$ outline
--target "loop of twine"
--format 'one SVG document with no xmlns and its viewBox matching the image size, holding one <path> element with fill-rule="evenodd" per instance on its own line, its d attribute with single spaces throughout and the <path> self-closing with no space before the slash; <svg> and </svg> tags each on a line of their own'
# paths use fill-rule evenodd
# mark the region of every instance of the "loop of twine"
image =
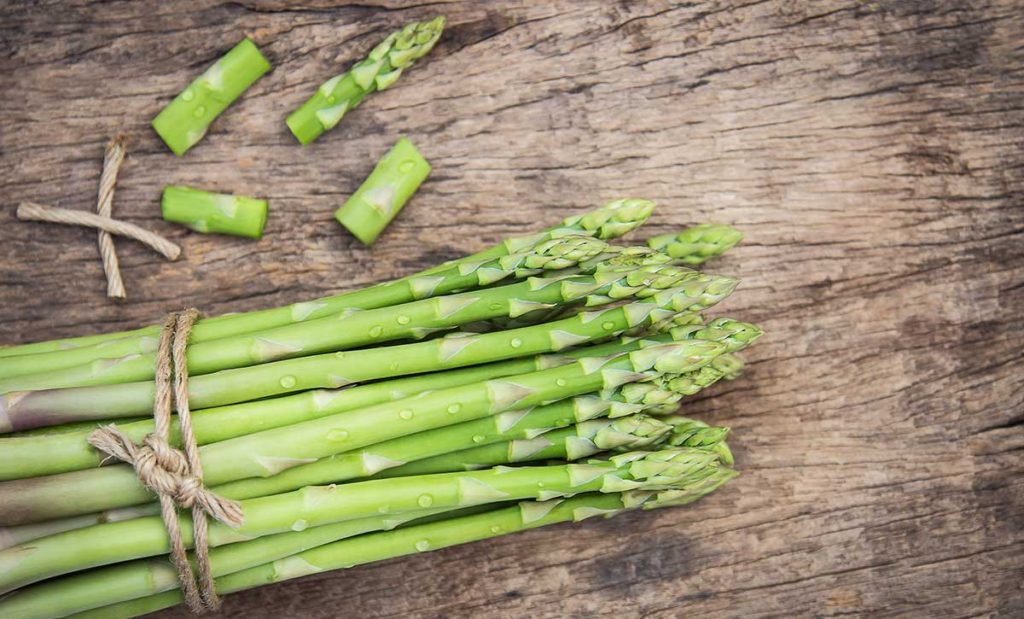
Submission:
<svg viewBox="0 0 1024 619">
<path fill-rule="evenodd" d="M 184 596 L 189 608 L 196 613 L 216 610 L 221 604 L 215 591 L 208 553 L 208 515 L 231 527 L 241 526 L 243 519 L 242 509 L 237 502 L 220 497 L 204 487 L 202 470 L 197 443 L 192 428 L 188 398 L 186 350 L 189 334 L 199 314 L 194 308 L 168 315 L 161 332 L 156 359 L 154 410 L 155 429 L 139 446 L 112 424 L 97 429 L 90 434 L 87 441 L 95 448 L 133 466 L 140 481 L 159 496 L 161 514 L 170 539 L 172 561 L 176 567 Z M 196 573 L 187 559 L 185 540 L 181 529 L 177 510 L 178 506 L 192 509 L 193 544 L 196 563 Z M 182 450 L 176 449 L 169 444 L 172 410 L 172 398 L 177 409 L 182 441 Z"/>
</svg>

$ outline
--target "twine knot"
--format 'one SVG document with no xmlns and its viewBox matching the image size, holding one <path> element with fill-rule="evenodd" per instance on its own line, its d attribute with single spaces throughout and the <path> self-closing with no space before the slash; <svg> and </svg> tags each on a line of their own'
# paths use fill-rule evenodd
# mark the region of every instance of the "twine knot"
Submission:
<svg viewBox="0 0 1024 619">
<path fill-rule="evenodd" d="M 161 514 L 170 539 L 171 554 L 188 607 L 195 613 L 216 610 L 221 604 L 216 594 L 209 560 L 207 540 L 208 526 L 207 515 L 231 527 L 241 526 L 244 514 L 237 502 L 218 496 L 204 486 L 197 442 L 192 429 L 188 399 L 186 350 L 189 333 L 199 314 L 194 308 L 168 315 L 161 332 L 156 359 L 154 410 L 155 429 L 138 445 L 112 424 L 97 429 L 89 435 L 88 442 L 97 449 L 117 459 L 132 465 L 140 482 L 158 495 L 161 506 Z M 193 571 L 185 550 L 185 543 L 178 517 L 177 507 L 192 510 L 192 523 L 197 575 Z M 182 436 L 182 451 L 169 444 L 172 404 L 172 392 Z"/>
</svg>

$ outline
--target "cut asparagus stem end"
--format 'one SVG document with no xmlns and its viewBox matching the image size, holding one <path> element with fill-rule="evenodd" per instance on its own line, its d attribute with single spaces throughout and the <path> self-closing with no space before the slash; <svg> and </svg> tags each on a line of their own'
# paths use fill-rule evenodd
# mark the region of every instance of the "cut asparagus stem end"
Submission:
<svg viewBox="0 0 1024 619">
<path fill-rule="evenodd" d="M 162 110 L 152 122 L 153 128 L 176 155 L 182 155 L 203 138 L 213 120 L 258 79 L 270 69 L 270 64 L 251 40 L 245 39 L 205 71 Z"/>
<path fill-rule="evenodd" d="M 169 186 L 164 189 L 161 204 L 163 218 L 167 221 L 178 223 L 202 233 L 220 233 L 256 239 L 261 238 L 268 214 L 268 201 L 249 197 L 207 192 L 202 190 L 180 186 Z"/>
<path fill-rule="evenodd" d="M 431 171 L 431 167 L 408 138 L 402 137 L 380 160 L 372 172 L 353 195 L 335 212 L 335 218 L 365 245 L 371 245 L 398 213 Z"/>
</svg>

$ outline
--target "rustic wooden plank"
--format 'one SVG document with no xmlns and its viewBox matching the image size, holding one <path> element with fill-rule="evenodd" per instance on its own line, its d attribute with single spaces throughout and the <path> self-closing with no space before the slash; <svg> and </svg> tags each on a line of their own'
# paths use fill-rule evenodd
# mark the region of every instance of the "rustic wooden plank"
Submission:
<svg viewBox="0 0 1024 619">
<path fill-rule="evenodd" d="M 742 478 L 694 507 L 555 528 L 292 582 L 229 597 L 223 615 L 252 617 L 613 616 L 1019 616 L 1023 613 L 1024 413 L 1024 155 L 1024 18 L 1013 0 L 791 3 L 782 1 L 422 3 L 154 2 L 5 3 L 0 21 L 0 185 L 6 206 L 0 219 L 0 341 L 21 342 L 146 324 L 171 309 L 193 304 L 211 313 L 263 307 L 357 286 L 414 270 L 620 195 L 645 195 L 662 203 L 649 234 L 710 218 L 745 229 L 748 240 L 713 269 L 741 275 L 746 283 L 722 310 L 763 324 L 770 334 L 751 352 L 748 376 L 688 405 L 688 412 L 732 427 Z M 319 81 L 366 50 L 391 26 L 438 12 L 450 16 L 450 31 L 431 57 L 308 149 L 296 147 L 281 120 Z M 117 244 L 130 300 L 120 305 L 107 300 L 93 232 L 15 222 L 12 205 L 26 199 L 91 210 L 104 143 L 117 130 L 128 133 L 131 148 L 114 203 L 116 215 L 166 234 L 186 248 L 183 262 L 169 264 L 130 242 Z M 276 67 L 217 121 L 205 141 L 181 160 L 168 153 L 146 125 L 165 101 L 244 34 L 254 36 Z M 433 175 L 372 251 L 363 248 L 331 222 L 331 213 L 400 134 L 410 135 L 436 167 Z M 273 208 L 266 236 L 259 242 L 196 235 L 159 221 L 158 194 L 168 182 L 267 196 Z"/>
</svg>

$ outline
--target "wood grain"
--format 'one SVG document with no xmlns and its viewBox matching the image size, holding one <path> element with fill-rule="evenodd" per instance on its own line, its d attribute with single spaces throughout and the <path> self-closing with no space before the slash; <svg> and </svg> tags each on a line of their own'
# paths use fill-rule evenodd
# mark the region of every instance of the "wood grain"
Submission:
<svg viewBox="0 0 1024 619">
<path fill-rule="evenodd" d="M 741 226 L 748 240 L 712 269 L 743 276 L 745 284 L 722 311 L 761 323 L 769 333 L 750 354 L 747 376 L 687 405 L 687 412 L 732 427 L 742 475 L 725 490 L 693 507 L 566 526 L 320 576 L 229 597 L 222 615 L 236 617 L 884 616 L 959 617 L 1024 615 L 1024 50 L 1024 15 L 1014 0 L 587 2 L 311 2 L 7 2 L 0 9 L 0 196 L 0 341 L 19 342 L 142 325 L 186 304 L 214 313 L 278 305 L 404 274 L 622 195 L 656 198 L 661 206 L 647 233 L 663 233 L 695 221 L 718 220 Z M 435 53 L 309 148 L 295 145 L 282 120 L 318 83 L 365 51 L 391 27 L 440 12 L 452 24 Z M 171 264 L 132 242 L 117 242 L 129 299 L 119 305 L 106 299 L 94 232 L 15 222 L 12 207 L 22 199 L 92 209 L 104 143 L 119 130 L 130 137 L 114 215 L 157 230 L 185 246 L 183 261 Z M 204 141 L 184 158 L 174 158 L 147 126 L 162 105 L 245 33 L 255 38 L 275 67 L 217 121 Z M 341 231 L 330 215 L 399 135 L 409 135 L 434 165 L 434 174 L 371 251 Z M 159 220 L 158 195 L 171 182 L 267 197 L 273 210 L 263 241 L 255 242 L 194 234 Z"/>
</svg>

